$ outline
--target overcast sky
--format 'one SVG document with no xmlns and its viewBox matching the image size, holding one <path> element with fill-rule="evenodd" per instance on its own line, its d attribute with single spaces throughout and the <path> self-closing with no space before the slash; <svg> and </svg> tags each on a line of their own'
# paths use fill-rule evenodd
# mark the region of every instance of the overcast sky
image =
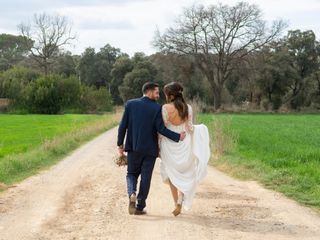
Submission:
<svg viewBox="0 0 320 240">
<path fill-rule="evenodd" d="M 77 34 L 77 39 L 69 50 L 76 54 L 82 53 L 86 47 L 94 47 L 97 51 L 107 43 L 119 48 L 123 51 L 131 55 L 135 52 L 141 51 L 150 54 L 156 51 L 151 44 L 156 27 L 163 31 L 172 24 L 174 20 L 182 11 L 184 7 L 188 7 L 195 3 L 205 5 L 214 4 L 218 2 L 232 5 L 240 1 L 232 0 L 222 0 L 224 1 L 209 0 L 103 0 L 0 0 L 0 33 L 5 33 L 18 34 L 17 25 L 22 22 L 30 21 L 35 13 L 39 13 L 58 14 L 66 16 L 73 24 L 73 29 Z M 274 19 L 281 18 L 289 22 L 289 29 L 313 30 L 320 39 L 320 0 L 247 0 L 247 2 L 257 4 L 264 13 L 264 19 L 270 21 Z"/>
</svg>

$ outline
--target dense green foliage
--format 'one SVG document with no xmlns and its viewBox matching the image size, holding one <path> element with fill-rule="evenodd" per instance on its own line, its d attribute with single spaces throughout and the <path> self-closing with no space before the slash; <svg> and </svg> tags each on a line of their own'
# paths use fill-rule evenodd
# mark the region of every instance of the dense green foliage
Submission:
<svg viewBox="0 0 320 240">
<path fill-rule="evenodd" d="M 69 76 L 53 74 L 49 75 L 43 75 L 27 68 L 19 67 L 15 67 L 0 74 L 0 97 L 4 98 L 8 98 L 12 101 L 10 107 L 12 111 L 19 110 L 23 112 L 50 114 L 56 114 L 71 110 L 75 112 L 93 112 L 110 111 L 112 108 L 112 99 L 109 90 L 104 87 L 97 88 L 84 85 L 81 85 L 78 78 L 74 75 Z"/>
</svg>

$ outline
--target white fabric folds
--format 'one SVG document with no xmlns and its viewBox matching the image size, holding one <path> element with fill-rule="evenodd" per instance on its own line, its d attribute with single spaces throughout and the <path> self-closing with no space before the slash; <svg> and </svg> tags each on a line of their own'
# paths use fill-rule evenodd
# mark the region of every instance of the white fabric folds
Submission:
<svg viewBox="0 0 320 240">
<path fill-rule="evenodd" d="M 198 183 L 203 180 L 207 173 L 207 165 L 210 158 L 210 144 L 208 128 L 203 124 L 199 124 L 201 125 L 194 125 L 194 128 L 192 142 L 192 151 L 196 161 L 197 161 L 197 172 L 196 174 Z"/>
<path fill-rule="evenodd" d="M 207 175 L 207 165 L 210 157 L 209 136 L 208 128 L 204 124 L 197 125 L 193 125 L 193 132 L 187 131 L 186 124 L 176 125 L 169 124 L 166 126 L 171 130 L 177 132 L 186 131 L 187 133 L 186 138 L 178 143 L 174 142 L 171 140 L 162 136 L 160 142 L 160 157 L 161 159 L 160 170 L 163 181 L 168 183 L 169 179 L 180 191 L 184 193 L 183 206 L 186 210 L 191 208 L 196 189 L 201 180 Z"/>
</svg>

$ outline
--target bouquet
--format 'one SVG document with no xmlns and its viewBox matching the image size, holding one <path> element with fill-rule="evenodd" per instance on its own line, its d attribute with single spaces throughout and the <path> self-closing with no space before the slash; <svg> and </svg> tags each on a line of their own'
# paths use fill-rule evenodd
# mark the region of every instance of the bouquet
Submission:
<svg viewBox="0 0 320 240">
<path fill-rule="evenodd" d="M 117 165 L 120 167 L 121 166 L 126 166 L 128 163 L 127 156 L 125 155 L 121 155 L 123 156 L 118 156 L 114 158 L 114 161 L 116 164 Z"/>
</svg>

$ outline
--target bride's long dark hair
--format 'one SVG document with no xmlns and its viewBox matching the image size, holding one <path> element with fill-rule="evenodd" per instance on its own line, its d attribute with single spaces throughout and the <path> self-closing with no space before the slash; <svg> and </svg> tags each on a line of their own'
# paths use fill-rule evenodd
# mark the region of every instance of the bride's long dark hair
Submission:
<svg viewBox="0 0 320 240">
<path fill-rule="evenodd" d="M 188 117 L 188 106 L 185 101 L 183 95 L 183 87 L 180 83 L 176 82 L 172 82 L 170 83 L 165 85 L 163 90 L 165 94 L 167 97 L 167 101 L 168 103 L 173 102 L 173 103 L 175 107 L 178 111 L 179 115 L 182 120 L 186 120 Z"/>
</svg>

